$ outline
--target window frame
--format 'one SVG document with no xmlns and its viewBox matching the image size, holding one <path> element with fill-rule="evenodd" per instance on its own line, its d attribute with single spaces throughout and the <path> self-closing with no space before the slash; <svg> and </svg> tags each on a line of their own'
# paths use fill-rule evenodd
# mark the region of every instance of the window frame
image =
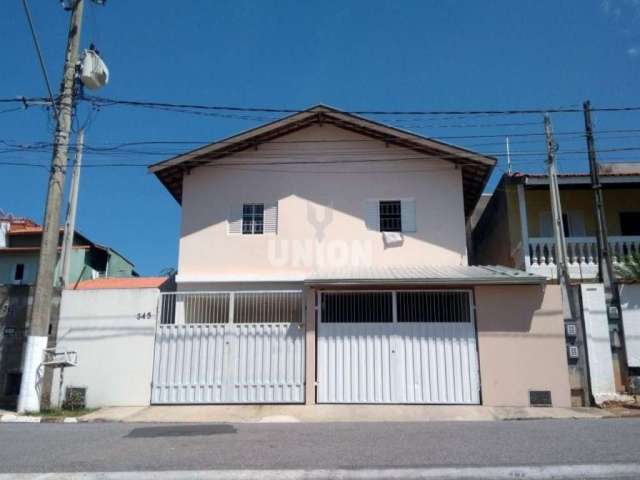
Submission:
<svg viewBox="0 0 640 480">
<path fill-rule="evenodd" d="M 242 209 L 241 226 L 241 235 L 264 235 L 264 223 L 265 203 L 253 202 L 250 203 L 243 203 Z"/>
<path fill-rule="evenodd" d="M 15 284 L 23 284 L 25 281 L 26 268 L 26 264 L 24 263 L 16 263 L 14 266 L 12 273 L 12 283 Z M 20 268 L 21 266 L 21 274 L 19 279 L 18 277 L 18 272 Z"/>
<path fill-rule="evenodd" d="M 402 200 L 378 200 L 378 215 L 380 232 L 394 232 L 401 233 L 403 232 L 402 217 Z M 397 212 L 382 212 L 385 207 L 397 208 Z M 389 226 L 384 224 L 387 222 L 395 222 L 398 224 Z"/>
</svg>

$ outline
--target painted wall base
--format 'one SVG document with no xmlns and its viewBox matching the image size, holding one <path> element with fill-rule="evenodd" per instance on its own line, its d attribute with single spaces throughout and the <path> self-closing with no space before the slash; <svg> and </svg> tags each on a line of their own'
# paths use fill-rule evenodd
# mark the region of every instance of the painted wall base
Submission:
<svg viewBox="0 0 640 480">
<path fill-rule="evenodd" d="M 41 364 L 43 360 L 44 351 L 47 347 L 48 336 L 28 336 L 24 356 L 20 393 L 18 401 L 18 412 L 40 411 Z"/>
</svg>

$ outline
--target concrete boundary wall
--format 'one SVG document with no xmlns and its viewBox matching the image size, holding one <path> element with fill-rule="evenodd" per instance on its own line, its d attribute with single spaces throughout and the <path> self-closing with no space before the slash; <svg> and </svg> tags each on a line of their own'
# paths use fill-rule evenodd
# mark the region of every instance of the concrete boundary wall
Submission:
<svg viewBox="0 0 640 480">
<path fill-rule="evenodd" d="M 145 289 L 75 290 L 63 290 L 58 331 L 57 349 L 75 350 L 78 355 L 78 366 L 66 368 L 64 373 L 63 396 L 66 386 L 87 387 L 86 405 L 91 408 L 105 406 L 144 406 L 150 404 L 154 341 L 159 292 L 155 287 Z M 53 406 L 57 403 L 59 390 L 59 369 L 55 370 L 51 398 Z"/>
<path fill-rule="evenodd" d="M 475 291 L 482 402 L 486 406 L 529 406 L 529 390 L 549 390 L 551 394 L 554 407 L 570 407 L 571 403 L 560 289 L 558 285 L 515 285 L 511 286 L 476 286 Z"/>
</svg>

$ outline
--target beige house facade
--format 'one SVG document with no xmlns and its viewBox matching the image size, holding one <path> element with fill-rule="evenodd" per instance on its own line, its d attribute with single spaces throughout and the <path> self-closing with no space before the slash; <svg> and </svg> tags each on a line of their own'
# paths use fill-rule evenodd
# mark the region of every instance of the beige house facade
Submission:
<svg viewBox="0 0 640 480">
<path fill-rule="evenodd" d="M 472 255 L 474 262 L 482 264 L 495 263 L 521 269 L 553 279 L 557 277 L 557 268 L 554 258 L 555 243 L 551 221 L 548 177 L 543 174 L 514 174 L 502 177 L 493 195 L 484 209 L 472 233 Z M 561 174 L 558 179 L 563 213 L 563 224 L 569 259 L 569 272 L 572 279 L 590 281 L 596 278 L 598 273 L 595 218 L 593 194 L 589 174 Z M 640 251 L 640 165 L 632 164 L 607 164 L 600 174 L 603 191 L 606 222 L 614 264 L 621 264 L 629 254 Z"/>
<path fill-rule="evenodd" d="M 616 274 L 621 299 L 619 314 L 622 326 L 618 325 L 616 314 L 608 319 L 603 286 L 599 283 L 599 268 L 594 197 L 589 173 L 558 175 L 563 228 L 566 242 L 568 271 L 579 317 L 574 319 L 567 311 L 566 322 L 567 351 L 571 388 L 574 397 L 582 397 L 585 404 L 588 400 L 586 392 L 597 402 L 626 392 L 631 378 L 638 375 L 640 363 L 636 360 L 640 349 L 637 333 L 638 304 L 635 300 L 638 289 L 631 279 Z M 497 263 L 546 277 L 549 282 L 557 283 L 556 245 L 551 220 L 548 175 L 515 173 L 501 178 L 492 196 L 480 211 L 475 212 L 476 222 L 472 229 L 470 255 L 474 263 Z M 602 185 L 604 212 L 610 252 L 615 274 L 640 252 L 640 165 L 636 163 L 608 163 L 600 166 L 600 181 Z"/>
<path fill-rule="evenodd" d="M 469 266 L 466 225 L 494 167 L 496 159 L 324 106 L 317 106 L 155 165 L 150 169 L 183 207 L 176 293 L 161 293 L 154 358 L 151 401 L 155 404 L 196 403 L 285 403 L 450 404 L 527 406 L 534 404 L 565 406 L 571 405 L 559 290 L 541 275 L 501 266 L 501 262 Z"/>
</svg>

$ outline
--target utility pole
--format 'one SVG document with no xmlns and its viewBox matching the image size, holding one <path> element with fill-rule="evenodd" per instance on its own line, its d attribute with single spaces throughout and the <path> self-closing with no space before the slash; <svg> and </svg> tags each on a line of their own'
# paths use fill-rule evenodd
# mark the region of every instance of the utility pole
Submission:
<svg viewBox="0 0 640 480">
<path fill-rule="evenodd" d="M 557 174 L 557 169 L 555 153 L 557 149 L 553 137 L 550 117 L 547 113 L 544 118 L 544 124 L 548 156 L 547 160 L 550 194 L 551 208 L 556 251 L 555 258 L 557 266 L 557 274 L 562 296 L 562 305 L 564 325 L 572 325 L 575 329 L 575 336 L 567 338 L 567 348 L 577 348 L 579 353 L 577 359 L 568 357 L 571 388 L 581 389 L 582 393 L 582 401 L 584 406 L 591 406 L 590 386 L 584 344 L 584 329 L 582 323 L 578 321 L 581 317 L 578 313 L 580 309 L 579 300 L 571 284 L 567 260 L 568 258 Z"/>
<path fill-rule="evenodd" d="M 69 274 L 74 236 L 78 194 L 81 168 L 84 139 L 84 130 L 80 128 L 76 142 L 76 154 L 73 169 L 69 197 L 69 202 L 66 221 L 65 222 L 61 261 L 61 281 L 63 288 L 69 284 Z"/>
<path fill-rule="evenodd" d="M 54 283 L 54 273 L 57 257 L 61 203 L 63 192 L 73 108 L 75 74 L 80 38 L 84 0 L 74 0 L 71 10 L 71 17 L 57 112 L 57 121 L 44 217 L 44 221 L 37 276 L 29 329 L 23 360 L 21 385 L 18 403 L 18 412 L 39 411 L 40 407 L 39 371 L 47 343 Z"/>
<path fill-rule="evenodd" d="M 626 385 L 628 370 L 624 337 L 624 329 L 620 311 L 620 303 L 619 294 L 614 275 L 605 216 L 602 186 L 599 177 L 599 167 L 596 157 L 591 116 L 591 109 L 590 100 L 583 103 L 584 118 L 592 189 L 594 194 L 594 202 L 596 221 L 596 233 L 598 256 L 598 264 L 599 280 L 603 283 L 607 305 L 607 313 L 610 324 L 613 328 L 612 348 L 619 348 L 618 362 L 622 385 Z"/>
<path fill-rule="evenodd" d="M 567 267 L 567 257 L 566 242 L 562 217 L 562 211 L 560 199 L 559 189 L 557 181 L 557 171 L 555 155 L 556 147 L 553 137 L 550 118 L 547 113 L 544 118 L 544 124 L 547 147 L 547 163 L 550 191 L 551 209 L 552 219 L 555 241 L 555 258 L 557 266 L 557 270 L 558 280 L 561 287 L 563 299 L 563 311 L 565 320 L 573 320 L 572 305 L 569 292 L 570 284 L 570 279 Z"/>
</svg>

